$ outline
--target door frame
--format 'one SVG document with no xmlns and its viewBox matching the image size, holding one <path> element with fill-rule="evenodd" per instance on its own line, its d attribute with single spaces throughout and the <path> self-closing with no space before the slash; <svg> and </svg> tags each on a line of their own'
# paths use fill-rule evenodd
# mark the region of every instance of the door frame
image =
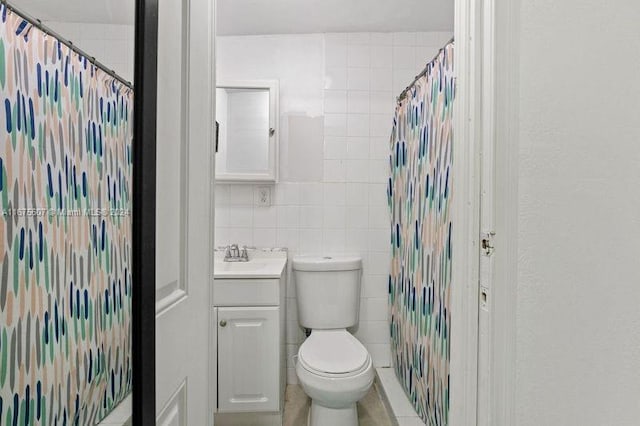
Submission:
<svg viewBox="0 0 640 426">
<path fill-rule="evenodd" d="M 451 310 L 458 319 L 451 327 L 450 390 L 449 424 L 457 426 L 473 426 L 477 425 L 478 369 L 478 301 L 480 182 L 479 143 L 481 135 L 481 111 L 479 102 L 482 95 L 479 73 L 482 50 L 479 24 L 480 12 L 480 2 L 469 0 L 455 0 L 454 48 L 454 65 L 456 72 L 456 99 L 454 104 L 453 125 L 454 138 L 452 186 L 455 192 L 452 201 L 453 245 L 456 267 L 452 269 L 451 290 Z"/>
<path fill-rule="evenodd" d="M 454 189 L 452 218 L 454 225 L 453 244 L 456 255 L 456 267 L 452 272 L 452 311 L 463 313 L 452 327 L 450 424 L 454 425 L 511 426 L 515 420 L 515 356 L 516 314 L 515 310 L 517 273 L 517 185 L 518 129 L 518 49 L 519 1 L 499 2 L 495 0 L 455 0 L 455 36 L 456 98 L 454 118 Z M 489 258 L 481 255 L 481 233 L 494 231 L 493 253 Z"/>
<path fill-rule="evenodd" d="M 132 361 L 132 421 L 134 425 L 151 426 L 156 424 L 156 387 L 155 342 L 156 296 L 155 280 L 156 262 L 155 258 L 156 242 L 156 131 L 158 20 L 158 0 L 136 0 L 135 25 L 134 108 L 134 136 L 132 150 L 133 161 L 132 220 Z"/>
</svg>

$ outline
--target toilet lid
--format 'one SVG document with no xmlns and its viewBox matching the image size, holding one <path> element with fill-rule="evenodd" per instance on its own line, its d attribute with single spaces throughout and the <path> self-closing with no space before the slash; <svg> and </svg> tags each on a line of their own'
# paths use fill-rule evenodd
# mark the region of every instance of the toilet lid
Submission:
<svg viewBox="0 0 640 426">
<path fill-rule="evenodd" d="M 345 330 L 314 330 L 301 346 L 299 352 L 299 358 L 302 363 L 311 369 L 322 373 L 333 374 L 338 374 L 351 373 L 360 370 L 365 366 L 369 359 L 369 355 L 365 347 L 353 336 Z"/>
</svg>

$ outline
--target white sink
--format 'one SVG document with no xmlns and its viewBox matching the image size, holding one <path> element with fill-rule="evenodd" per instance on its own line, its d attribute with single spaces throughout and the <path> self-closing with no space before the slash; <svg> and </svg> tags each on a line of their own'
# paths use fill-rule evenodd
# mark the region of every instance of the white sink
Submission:
<svg viewBox="0 0 640 426">
<path fill-rule="evenodd" d="M 216 253 L 214 260 L 214 278 L 280 278 L 287 261 L 286 252 L 264 253 L 257 250 L 251 250 L 249 253 L 249 262 L 225 262 L 222 255 Z"/>
<path fill-rule="evenodd" d="M 246 272 L 246 273 L 259 271 L 267 266 L 267 264 L 263 262 L 251 260 L 247 262 L 215 262 L 214 268 L 214 272 Z"/>
</svg>

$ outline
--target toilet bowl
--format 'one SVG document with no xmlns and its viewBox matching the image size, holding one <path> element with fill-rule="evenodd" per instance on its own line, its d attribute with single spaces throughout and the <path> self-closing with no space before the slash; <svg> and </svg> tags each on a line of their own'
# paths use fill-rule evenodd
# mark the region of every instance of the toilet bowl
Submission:
<svg viewBox="0 0 640 426">
<path fill-rule="evenodd" d="M 298 316 L 300 325 L 311 330 L 311 334 L 300 347 L 297 358 L 296 371 L 299 381 L 304 391 L 312 400 L 308 424 L 312 426 L 358 426 L 356 402 L 365 396 L 373 383 L 375 374 L 368 350 L 346 329 L 357 324 L 358 318 L 362 261 L 357 256 L 322 257 L 296 256 L 292 261 L 297 295 Z"/>
<path fill-rule="evenodd" d="M 358 340 L 345 330 L 314 330 L 311 335 L 299 349 L 296 371 L 300 384 L 312 401 L 308 424 L 315 426 L 352 426 L 358 424 L 356 402 L 364 397 L 370 389 L 374 379 L 374 371 L 371 358 L 367 351 Z"/>
</svg>

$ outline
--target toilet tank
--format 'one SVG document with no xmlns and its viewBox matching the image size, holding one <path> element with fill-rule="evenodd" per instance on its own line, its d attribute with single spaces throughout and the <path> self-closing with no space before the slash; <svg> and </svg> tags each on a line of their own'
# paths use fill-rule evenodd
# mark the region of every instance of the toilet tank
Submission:
<svg viewBox="0 0 640 426">
<path fill-rule="evenodd" d="M 298 320 L 301 326 L 312 329 L 335 329 L 351 327 L 357 324 L 360 298 L 362 263 L 361 258 L 356 256 L 294 256 L 292 266 L 295 284 L 298 313 Z"/>
</svg>

